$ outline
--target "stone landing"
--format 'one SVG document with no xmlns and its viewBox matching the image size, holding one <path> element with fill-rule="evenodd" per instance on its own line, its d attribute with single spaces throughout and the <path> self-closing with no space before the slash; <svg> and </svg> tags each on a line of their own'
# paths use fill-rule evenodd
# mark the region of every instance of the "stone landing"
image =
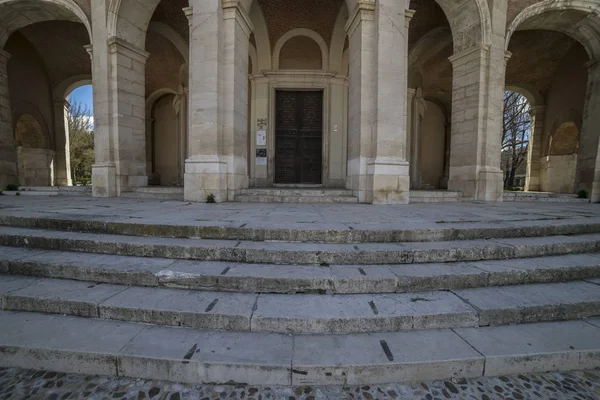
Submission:
<svg viewBox="0 0 600 400">
<path fill-rule="evenodd" d="M 353 195 L 351 190 L 343 189 L 308 188 L 262 188 L 242 189 L 240 194 L 235 197 L 235 202 L 252 203 L 302 203 L 325 204 L 339 203 L 342 204 L 358 204 L 358 198 Z"/>
</svg>

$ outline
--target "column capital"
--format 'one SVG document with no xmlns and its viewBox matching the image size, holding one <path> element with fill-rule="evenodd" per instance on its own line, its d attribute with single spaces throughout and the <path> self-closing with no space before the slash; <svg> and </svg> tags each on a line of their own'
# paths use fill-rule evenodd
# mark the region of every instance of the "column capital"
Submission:
<svg viewBox="0 0 600 400">
<path fill-rule="evenodd" d="M 415 10 L 410 9 L 406 9 L 405 12 L 405 28 L 409 29 L 408 28 L 413 17 L 416 12 Z"/>
<path fill-rule="evenodd" d="M 144 50 L 137 47 L 127 42 L 120 38 L 116 37 L 111 37 L 108 40 L 109 53 L 114 54 L 116 53 L 124 55 L 141 63 L 145 63 L 150 54 Z"/>
<path fill-rule="evenodd" d="M 185 15 L 188 20 L 190 26 L 191 26 L 193 19 L 193 7 L 184 7 L 182 9 Z"/>
<path fill-rule="evenodd" d="M 490 49 L 490 45 L 486 44 L 479 44 L 454 54 L 449 57 L 450 62 L 452 63 L 454 67 L 460 66 L 466 64 L 470 62 L 483 60 L 488 56 Z"/>
<path fill-rule="evenodd" d="M 93 46 L 92 44 L 88 44 L 83 46 L 84 48 L 87 52 L 92 60 L 93 60 Z"/>
<path fill-rule="evenodd" d="M 374 1 L 358 1 L 356 5 L 351 13 L 345 26 L 345 30 L 349 37 L 351 36 L 362 21 L 374 21 L 374 17 L 376 6 Z"/>
<path fill-rule="evenodd" d="M 239 0 L 222 0 L 223 16 L 224 19 L 235 19 L 242 28 L 248 37 L 254 29 L 253 25 L 249 16 L 244 8 L 240 4 Z"/>
</svg>

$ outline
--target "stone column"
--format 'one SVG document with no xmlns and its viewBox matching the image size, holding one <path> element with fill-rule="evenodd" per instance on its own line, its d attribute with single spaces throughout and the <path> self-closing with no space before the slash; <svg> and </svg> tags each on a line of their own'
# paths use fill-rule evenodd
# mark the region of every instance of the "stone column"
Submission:
<svg viewBox="0 0 600 400">
<path fill-rule="evenodd" d="M 414 98 L 416 94 L 416 89 L 408 88 L 407 91 L 407 104 L 406 102 L 407 115 L 406 130 L 407 128 L 406 143 L 406 149 L 412 149 L 414 138 L 413 106 Z M 412 151 L 407 152 L 407 160 L 409 163 L 409 175 L 412 177 L 414 172 L 412 171 L 415 167 L 413 160 Z M 412 178 L 411 179 L 411 189 L 415 189 L 412 185 Z"/>
<path fill-rule="evenodd" d="M 578 161 L 578 182 L 575 190 L 585 190 L 590 194 L 591 202 L 594 203 L 600 201 L 600 142 L 599 138 L 600 134 L 600 60 L 595 60 L 587 64 L 588 76 L 586 99 L 580 141 Z M 594 152 L 588 151 L 588 146 L 596 150 Z"/>
<path fill-rule="evenodd" d="M 0 191 L 6 189 L 7 184 L 18 184 L 17 171 L 17 152 L 15 144 L 11 112 L 8 79 L 7 66 L 10 54 L 0 49 Z"/>
<path fill-rule="evenodd" d="M 406 9 L 404 1 L 390 0 L 380 0 L 376 3 L 375 22 L 375 66 L 376 98 L 372 154 L 367 166 L 367 202 L 375 204 L 407 204 L 409 200 L 410 183 L 409 172 L 409 165 L 406 159 L 406 119 L 408 26 L 414 12 Z M 404 21 L 398 20 L 398 16 L 404 15 Z"/>
<path fill-rule="evenodd" d="M 54 106 L 55 128 L 56 154 L 54 168 L 54 181 L 56 186 L 72 186 L 72 181 L 70 163 L 69 132 L 67 114 L 67 104 L 65 99 L 55 99 L 53 104 Z"/>
<path fill-rule="evenodd" d="M 535 106 L 532 115 L 532 125 L 533 129 L 530 130 L 530 135 L 527 158 L 527 165 L 526 180 L 524 190 L 527 191 L 540 191 L 540 176 L 541 164 L 540 164 L 542 145 L 542 140 L 545 116 L 545 106 Z"/>
<path fill-rule="evenodd" d="M 349 39 L 349 77 L 348 100 L 348 149 L 347 188 L 352 189 L 354 194 L 362 204 L 367 202 L 367 164 L 371 154 L 372 137 L 374 128 L 373 124 L 375 104 L 374 75 L 374 29 L 375 3 L 365 1 L 357 3 L 349 18 L 345 28 Z"/>
<path fill-rule="evenodd" d="M 180 87 L 179 93 L 175 97 L 173 104 L 174 109 L 177 116 L 177 136 L 176 140 L 177 144 L 177 168 L 178 172 L 177 185 L 183 185 L 184 163 L 185 163 L 187 147 L 187 102 L 187 97 L 189 92 L 186 88 Z"/>
<path fill-rule="evenodd" d="M 145 96 L 145 65 L 148 53 L 118 38 L 109 38 L 110 69 L 111 73 L 110 80 L 112 114 L 111 127 L 113 138 L 115 171 L 116 175 L 117 195 L 134 187 L 148 186 L 148 178 L 146 168 L 146 137 Z"/>
<path fill-rule="evenodd" d="M 502 48 L 485 44 L 480 44 L 453 55 L 450 59 L 453 65 L 452 130 L 450 167 L 448 187 L 450 191 L 460 191 L 464 197 L 487 201 L 502 201 L 503 193 L 503 176 L 500 166 L 500 155 L 501 141 L 499 136 L 501 131 L 503 103 L 504 79 L 507 52 Z"/>
<path fill-rule="evenodd" d="M 238 1 L 202 0 L 192 0 L 186 14 L 190 20 L 190 79 L 188 156 L 185 169 L 185 199 L 191 201 L 204 201 L 209 194 L 214 195 L 217 202 L 232 200 L 238 190 L 248 186 L 247 158 L 248 40 L 251 29 L 251 21 Z"/>
<path fill-rule="evenodd" d="M 106 23 L 99 23 L 94 25 L 93 44 L 93 55 L 91 46 L 86 47 L 92 58 L 94 130 L 94 144 L 95 162 L 92 168 L 92 192 L 94 197 L 112 197 L 117 196 L 116 174 L 116 167 L 114 161 L 114 150 L 111 123 L 110 80 L 110 71 L 108 45 L 108 33 Z M 92 21 L 107 21 L 108 7 L 106 2 L 91 2 Z"/>
<path fill-rule="evenodd" d="M 222 77 L 221 107 L 223 128 L 223 154 L 226 158 L 227 164 L 227 201 L 233 201 L 236 193 L 249 186 L 248 159 L 248 70 L 249 48 L 249 36 L 253 29 L 250 18 L 238 0 L 226 0 L 222 2 L 223 12 L 223 26 L 222 61 L 221 65 Z"/>
<path fill-rule="evenodd" d="M 411 125 L 410 129 L 411 135 L 411 146 L 409 147 L 410 155 L 410 180 L 411 188 L 417 189 L 421 189 L 421 172 L 422 166 L 421 162 L 422 136 L 422 123 L 426 107 L 426 102 L 423 96 L 421 88 L 418 88 L 415 93 L 410 109 L 412 114 L 411 117 Z"/>
</svg>

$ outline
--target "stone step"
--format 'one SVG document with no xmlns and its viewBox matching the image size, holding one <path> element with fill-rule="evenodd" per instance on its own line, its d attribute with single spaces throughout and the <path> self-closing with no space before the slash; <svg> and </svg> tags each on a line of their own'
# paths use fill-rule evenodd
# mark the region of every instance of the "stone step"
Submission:
<svg viewBox="0 0 600 400">
<path fill-rule="evenodd" d="M 241 195 L 235 195 L 235 202 L 252 203 L 302 203 L 325 204 L 358 204 L 358 198 L 351 196 L 328 196 L 318 195 L 314 196 L 306 195 L 286 195 L 282 196 L 274 195 L 252 194 L 245 194 Z"/>
<path fill-rule="evenodd" d="M 147 187 L 135 187 L 130 191 L 121 193 L 121 197 L 127 198 L 148 199 L 163 200 L 184 201 L 184 187 L 174 187 L 152 186 Z"/>
<path fill-rule="evenodd" d="M 252 188 L 248 189 L 243 189 L 240 191 L 240 195 L 250 195 L 273 196 L 290 196 L 313 197 L 353 197 L 353 191 L 348 189 L 313 188 Z"/>
<path fill-rule="evenodd" d="M 596 278 L 600 277 L 600 254 L 581 254 L 523 259 L 464 262 L 440 264 L 396 265 L 368 266 L 336 265 L 329 266 L 250 264 L 163 259 L 43 250 L 9 247 L 0 247 L 0 272 L 8 274 L 67 279 L 126 285 L 175 288 L 198 290 L 235 291 L 254 293 L 316 293 L 341 294 L 394 293 L 460 289 L 493 286 L 560 282 Z"/>
<path fill-rule="evenodd" d="M 95 375 L 108 375 L 189 383 L 268 385 L 286 385 L 378 384 L 516 374 L 600 368 L 600 318 L 572 321 L 529 324 L 510 326 L 346 335 L 290 335 L 247 332 L 239 333 L 152 326 L 138 323 L 16 312 L 0 312 L 0 367 L 13 367 L 43 369 L 62 372 Z"/>
<path fill-rule="evenodd" d="M 92 192 L 91 186 L 21 186 L 18 191 L 3 191 L 2 194 L 12 196 L 18 195 L 23 196 L 91 196 Z"/>
<path fill-rule="evenodd" d="M 106 213 L 105 209 L 98 209 L 98 215 L 79 215 L 75 209 L 72 215 L 63 216 L 58 218 L 47 213 L 10 209 L 10 215 L 0 215 L 0 226 L 9 226 L 25 228 L 37 228 L 65 231 L 140 236 L 264 241 L 339 243 L 359 243 L 420 242 L 453 241 L 480 239 L 509 238 L 600 233 L 600 218 L 594 217 L 571 219 L 552 218 L 528 219 L 523 221 L 510 219 L 488 222 L 463 221 L 459 218 L 431 223 L 416 223 L 360 224 L 325 222 L 297 223 L 287 221 L 284 216 L 266 221 L 262 218 L 249 221 L 235 222 L 234 217 L 222 221 L 190 217 L 184 220 L 178 219 L 180 210 L 168 221 L 163 220 L 150 222 L 157 212 L 153 209 L 143 217 L 116 217 Z"/>
<path fill-rule="evenodd" d="M 600 244 L 600 234 L 481 240 L 468 240 L 453 242 L 364 243 L 359 245 L 343 244 L 301 243 L 162 238 L 116 235 L 94 234 L 7 227 L 0 227 L 0 245 L 18 247 L 146 257 L 269 264 L 357 265 L 435 263 L 523 258 L 597 252 Z"/>
<path fill-rule="evenodd" d="M 563 283 L 495 287 L 432 292 L 408 293 L 330 295 L 298 294 L 263 294 L 220 292 L 126 286 L 67 280 L 4 275 L 0 277 L 0 302 L 2 310 L 40 312 L 164 325 L 216 330 L 308 334 L 343 334 L 474 327 L 576 319 L 600 315 L 600 286 L 592 282 L 578 281 Z"/>
<path fill-rule="evenodd" d="M 461 192 L 457 192 L 441 190 L 410 190 L 410 203 L 429 203 L 452 202 L 458 202 L 462 200 L 462 196 Z"/>
<path fill-rule="evenodd" d="M 574 203 L 589 203 L 591 200 L 584 198 L 580 198 L 574 194 L 566 194 L 543 192 L 505 192 L 503 196 L 503 201 L 508 202 L 551 202 Z"/>
</svg>

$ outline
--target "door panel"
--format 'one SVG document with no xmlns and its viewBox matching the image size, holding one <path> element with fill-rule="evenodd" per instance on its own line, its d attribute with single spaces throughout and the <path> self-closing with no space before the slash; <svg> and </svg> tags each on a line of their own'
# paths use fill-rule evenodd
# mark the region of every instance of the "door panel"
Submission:
<svg viewBox="0 0 600 400">
<path fill-rule="evenodd" d="M 322 134 L 323 112 L 323 99 L 322 92 L 310 91 L 277 91 L 276 96 L 276 128 L 275 161 L 275 183 L 293 184 L 300 183 L 320 184 L 322 177 Z"/>
</svg>

